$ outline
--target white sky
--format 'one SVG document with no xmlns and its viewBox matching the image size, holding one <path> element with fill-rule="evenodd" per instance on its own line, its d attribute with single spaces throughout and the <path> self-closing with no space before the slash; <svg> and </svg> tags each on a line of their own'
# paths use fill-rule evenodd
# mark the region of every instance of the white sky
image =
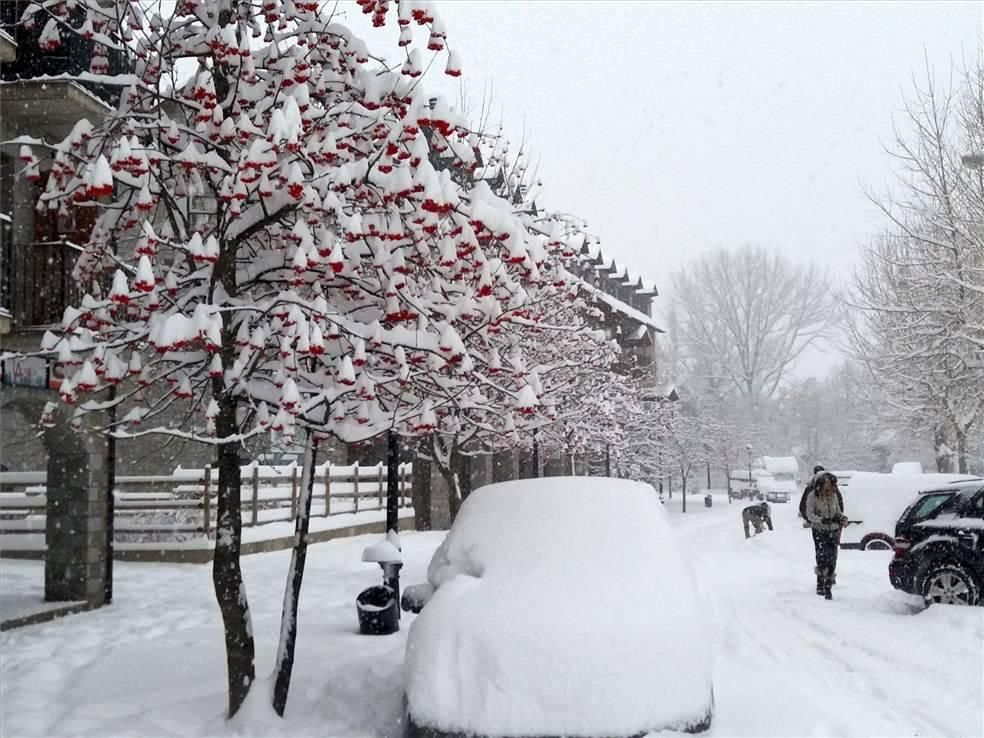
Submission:
<svg viewBox="0 0 984 738">
<path fill-rule="evenodd" d="M 857 261 L 858 247 L 885 224 L 864 194 L 865 186 L 884 191 L 892 177 L 892 161 L 883 150 L 914 74 L 923 74 L 926 60 L 945 80 L 952 60 L 961 63 L 978 53 L 984 31 L 984 2 L 721 3 L 668 2 L 452 2 L 442 0 L 435 5 L 447 24 L 449 44 L 461 51 L 469 95 L 479 103 L 484 85 L 491 84 L 508 136 L 517 143 L 525 130 L 538 157 L 546 194 L 543 204 L 585 217 L 607 251 L 654 281 L 665 296 L 670 273 L 704 250 L 753 242 L 780 249 L 796 259 L 829 266 L 835 278 L 846 278 Z M 392 48 L 392 41 L 360 20 L 348 19 L 373 50 Z M 455 100 L 459 93 L 440 69 L 433 69 L 425 84 Z M 837 357 L 814 351 L 798 374 L 821 374 Z"/>
<path fill-rule="evenodd" d="M 984 30 L 984 2 L 874 3 L 516 2 L 439 0 L 435 5 L 447 24 L 449 44 L 461 50 L 469 94 L 479 102 L 484 84 L 491 82 L 509 137 L 518 142 L 525 128 L 540 159 L 547 205 L 585 216 L 608 250 L 665 287 L 667 274 L 704 249 L 750 241 L 780 248 L 798 259 L 814 259 L 843 274 L 854 261 L 856 249 L 881 223 L 863 192 L 863 184 L 883 188 L 891 176 L 891 162 L 882 149 L 913 73 L 922 72 L 925 54 L 940 74 L 948 74 L 949 61 L 973 58 Z M 353 24 L 372 49 L 390 49 L 394 25 L 379 32 L 358 21 Z M 435 67 L 424 84 L 457 98 L 449 79 Z"/>
</svg>

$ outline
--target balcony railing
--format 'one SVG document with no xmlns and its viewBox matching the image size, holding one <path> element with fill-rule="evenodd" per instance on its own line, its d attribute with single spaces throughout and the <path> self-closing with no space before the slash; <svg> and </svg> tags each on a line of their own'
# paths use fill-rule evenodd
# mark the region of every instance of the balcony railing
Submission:
<svg viewBox="0 0 984 738">
<path fill-rule="evenodd" d="M 64 240 L 13 245 L 5 239 L 2 265 L 3 305 L 11 312 L 15 326 L 20 329 L 47 326 L 60 322 L 66 306 L 80 303 L 82 293 L 72 278 L 73 268 L 81 248 L 70 241 Z"/>
</svg>

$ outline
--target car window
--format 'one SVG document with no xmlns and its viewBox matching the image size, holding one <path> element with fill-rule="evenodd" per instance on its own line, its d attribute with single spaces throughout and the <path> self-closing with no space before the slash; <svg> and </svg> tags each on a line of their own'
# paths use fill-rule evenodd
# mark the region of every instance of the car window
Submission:
<svg viewBox="0 0 984 738">
<path fill-rule="evenodd" d="M 911 518 L 912 522 L 918 522 L 927 519 L 936 515 L 954 496 L 950 494 L 928 494 L 921 497 L 911 508 Z"/>
<path fill-rule="evenodd" d="M 963 509 L 961 513 L 961 517 L 970 518 L 984 518 L 984 491 L 980 491 Z"/>
</svg>

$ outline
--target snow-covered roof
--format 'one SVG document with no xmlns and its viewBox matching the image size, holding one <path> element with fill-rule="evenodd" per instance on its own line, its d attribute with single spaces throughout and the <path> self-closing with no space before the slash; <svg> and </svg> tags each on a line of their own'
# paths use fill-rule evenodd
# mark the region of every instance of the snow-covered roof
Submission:
<svg viewBox="0 0 984 738">
<path fill-rule="evenodd" d="M 775 457 L 763 456 L 762 460 L 765 470 L 773 474 L 779 473 L 784 474 L 798 474 L 798 463 L 794 457 Z"/>
<path fill-rule="evenodd" d="M 633 307 L 583 280 L 579 280 L 582 286 L 599 300 L 605 303 L 614 310 L 661 334 L 665 332 L 652 317 Z"/>
</svg>

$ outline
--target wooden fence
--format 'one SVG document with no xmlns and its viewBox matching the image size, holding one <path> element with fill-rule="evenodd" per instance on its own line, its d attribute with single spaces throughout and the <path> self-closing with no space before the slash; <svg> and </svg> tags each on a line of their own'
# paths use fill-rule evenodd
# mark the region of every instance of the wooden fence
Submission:
<svg viewBox="0 0 984 738">
<path fill-rule="evenodd" d="M 170 476 L 122 476 L 116 478 L 114 528 L 117 541 L 158 541 L 199 536 L 214 537 L 217 472 L 207 467 L 199 470 L 178 469 Z M 384 510 L 386 503 L 387 467 L 382 462 L 371 466 L 326 464 L 315 468 L 312 493 L 311 517 L 322 517 L 371 510 Z M 301 493 L 301 468 L 295 465 L 272 467 L 254 463 L 241 468 L 241 507 L 244 528 L 296 520 Z M 46 474 L 42 472 L 0 472 L 0 536 L 4 537 L 2 548 L 18 548 L 16 536 L 45 534 L 46 526 Z M 401 464 L 399 468 L 400 508 L 410 506 L 411 464 Z"/>
</svg>

